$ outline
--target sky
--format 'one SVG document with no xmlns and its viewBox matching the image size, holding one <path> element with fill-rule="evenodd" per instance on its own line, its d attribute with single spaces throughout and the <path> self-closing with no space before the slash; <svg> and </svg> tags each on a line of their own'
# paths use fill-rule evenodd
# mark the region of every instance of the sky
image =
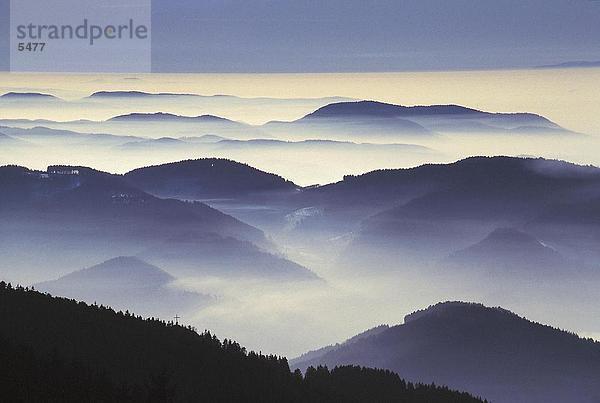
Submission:
<svg viewBox="0 0 600 403">
<path fill-rule="evenodd" d="M 368 2 L 361 0 L 153 0 L 152 13 L 153 71 L 160 72 L 264 73 L 285 72 L 359 72 L 487 69 L 536 66 L 582 60 L 600 61 L 600 0 L 373 0 Z M 0 0 L 0 70 L 9 67 L 7 32 L 9 23 L 8 0 Z"/>
</svg>

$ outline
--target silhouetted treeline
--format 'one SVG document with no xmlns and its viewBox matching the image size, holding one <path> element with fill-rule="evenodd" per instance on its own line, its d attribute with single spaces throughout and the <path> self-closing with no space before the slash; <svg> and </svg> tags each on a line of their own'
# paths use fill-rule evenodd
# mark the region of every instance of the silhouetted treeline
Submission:
<svg viewBox="0 0 600 403">
<path fill-rule="evenodd" d="M 480 402 L 466 393 L 459 393 L 432 385 L 415 385 L 405 382 L 392 372 L 354 367 L 340 367 L 330 371 L 323 367 L 309 369 L 304 378 L 299 371 L 292 373 L 285 358 L 248 352 L 236 342 L 229 340 L 220 341 L 209 332 L 198 334 L 193 328 L 180 326 L 152 318 L 144 319 L 126 312 L 116 312 L 110 308 L 53 297 L 31 290 L 0 282 L 0 396 L 7 401 L 158 401 L 262 402 L 347 401 L 447 402 Z"/>
</svg>

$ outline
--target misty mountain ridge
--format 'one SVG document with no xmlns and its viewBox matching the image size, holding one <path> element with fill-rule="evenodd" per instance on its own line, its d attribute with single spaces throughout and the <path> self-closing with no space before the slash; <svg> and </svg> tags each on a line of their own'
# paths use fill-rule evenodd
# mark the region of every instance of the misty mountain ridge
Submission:
<svg viewBox="0 0 600 403">
<path fill-rule="evenodd" d="M 277 175 L 268 173 L 238 162 L 224 159 L 208 158 L 184 161 L 136 169 L 124 175 L 125 180 L 137 187 L 153 194 L 165 197 L 171 197 L 187 199 L 202 199 L 235 198 L 245 197 L 250 195 L 271 192 L 291 192 L 299 188 L 295 184 Z"/>
<path fill-rule="evenodd" d="M 585 270 L 586 275 L 593 275 L 597 254 L 591 245 L 600 237 L 593 200 L 600 198 L 600 169 L 554 160 L 501 157 L 472 157 L 449 164 L 430 164 L 408 169 L 381 170 L 357 176 L 346 176 L 342 182 L 304 190 L 297 198 L 297 207 L 310 206 L 324 212 L 316 220 L 308 220 L 296 230 L 309 234 L 330 231 L 328 238 L 349 232 L 353 234 L 350 243 L 340 255 L 340 265 L 359 271 L 369 262 L 382 270 L 402 270 L 412 267 L 429 266 L 453 253 L 467 248 L 481 241 L 497 228 L 508 227 L 519 228 L 556 249 L 564 258 L 551 259 L 554 269 L 564 263 L 561 273 L 568 274 L 574 270 Z M 528 250 L 532 255 L 526 268 L 532 269 L 540 246 L 533 243 L 527 248 L 514 248 L 512 253 L 504 254 L 508 261 L 515 262 L 515 257 Z M 577 219 L 569 206 L 587 205 Z M 564 225 L 572 225 L 569 237 L 560 234 Z M 495 257 L 500 258 L 500 245 Z"/>
<path fill-rule="evenodd" d="M 174 311 L 184 312 L 190 309 L 197 309 L 214 302 L 211 296 L 180 290 L 173 286 L 175 278 L 165 271 L 138 258 L 121 256 L 114 258 L 97 265 L 70 273 L 55 280 L 34 284 L 35 288 L 53 295 L 72 298 L 90 303 L 101 303 L 117 309 L 127 309 L 150 315 L 169 315 Z"/>
<path fill-rule="evenodd" d="M 12 259 L 2 263 L 3 270 L 16 270 L 23 265 L 32 266 L 31 261 L 44 258 L 47 266 L 63 273 L 68 269 L 75 270 L 74 265 L 89 266 L 90 260 L 102 261 L 116 254 L 133 256 L 188 233 L 198 234 L 191 243 L 178 244 L 178 248 L 188 245 L 187 254 L 180 256 L 192 273 L 203 275 L 202 262 L 210 262 L 209 272 L 213 275 L 231 276 L 239 267 L 243 275 L 273 276 L 278 279 L 298 277 L 315 277 L 309 270 L 272 253 L 277 253 L 276 249 L 260 230 L 201 203 L 158 198 L 130 185 L 122 176 L 109 174 L 83 167 L 53 166 L 46 172 L 31 171 L 20 167 L 0 167 L 0 183 L 5 191 L 0 196 L 0 218 L 3 224 L 0 228 L 0 250 Z M 43 239 L 47 247 L 32 255 L 24 253 Z M 60 254 L 52 252 L 68 248 L 71 252 Z M 49 239 L 43 235 L 52 230 L 53 236 Z M 44 274 L 36 273 L 37 279 Z M 95 230 L 90 233 L 90 224 Z M 45 277 L 52 276 L 50 271 Z"/>
<path fill-rule="evenodd" d="M 484 120 L 493 127 L 495 122 L 500 128 L 509 128 L 502 123 L 511 123 L 513 129 L 524 125 L 552 129 L 559 129 L 560 127 L 546 118 L 532 113 L 492 113 L 457 105 L 404 106 L 372 101 L 360 101 L 332 104 L 323 107 L 301 119 L 301 120 L 351 118 L 385 119 L 398 118 L 418 119 L 414 122 L 424 125 L 435 125 L 435 122 L 429 122 L 418 118 L 439 118 L 459 120 Z"/>
<path fill-rule="evenodd" d="M 530 321 L 502 308 L 489 308 L 480 304 L 457 302 L 448 302 L 438 304 L 406 316 L 403 325 L 394 326 L 350 344 L 342 344 L 318 357 L 313 357 L 308 361 L 292 360 L 293 366 L 301 369 L 309 365 L 367 365 L 372 367 L 389 369 L 410 379 L 422 382 L 441 382 L 456 388 L 464 388 L 496 402 L 505 403 L 560 402 L 571 401 L 595 403 L 600 395 L 600 389 L 596 380 L 600 373 L 600 343 L 566 332 Z"/>
<path fill-rule="evenodd" d="M 298 120 L 290 122 L 269 122 L 264 127 L 274 133 L 286 133 L 286 129 L 294 133 L 307 136 L 312 130 L 321 137 L 333 136 L 337 139 L 345 133 L 350 136 L 363 138 L 374 137 L 383 138 L 396 135 L 429 136 L 440 133 L 449 134 L 455 133 L 504 134 L 566 134 L 571 132 L 562 128 L 545 117 L 530 113 L 492 113 L 457 105 L 403 106 L 374 101 L 357 101 L 334 103 L 324 106 Z"/>
<path fill-rule="evenodd" d="M 170 150 L 175 149 L 179 149 L 184 150 L 188 148 L 189 144 L 187 141 L 170 137 L 164 137 L 156 139 L 149 139 L 141 140 L 130 142 L 123 143 L 116 146 L 119 150 L 126 151 L 135 151 L 139 150 L 144 151 L 152 149 Z"/>
<path fill-rule="evenodd" d="M 181 140 L 185 142 L 194 143 L 196 142 L 201 143 L 216 143 L 220 141 L 226 140 L 230 140 L 228 138 L 216 135 L 208 134 L 200 136 L 188 136 L 180 137 L 179 140 Z"/>
<path fill-rule="evenodd" d="M 190 93 L 179 93 L 161 92 L 157 93 L 141 91 L 97 91 L 86 97 L 87 99 L 118 98 L 146 99 L 165 98 L 189 98 L 212 99 L 222 99 L 238 101 L 287 101 L 291 102 L 308 101 L 324 101 L 337 102 L 350 100 L 349 98 L 336 96 L 327 97 L 305 98 L 286 98 L 264 97 L 244 97 L 226 94 L 220 94 L 206 95 Z"/>
<path fill-rule="evenodd" d="M 555 249 L 532 236 L 522 231 L 512 228 L 500 228 L 495 230 L 480 242 L 460 251 L 455 252 L 439 264 L 444 268 L 455 270 L 468 270 L 472 273 L 477 272 L 495 277 L 518 276 L 531 276 L 535 278 L 558 275 L 571 276 L 584 269 L 581 263 L 568 260 Z"/>
<path fill-rule="evenodd" d="M 8 146 L 25 146 L 29 144 L 23 140 L 17 139 L 1 132 L 0 133 L 0 144 Z"/>
<path fill-rule="evenodd" d="M 139 253 L 140 258 L 164 267 L 168 267 L 170 271 L 180 277 L 220 276 L 226 278 L 261 278 L 265 280 L 288 281 L 321 280 L 314 272 L 300 265 L 281 256 L 265 252 L 250 242 L 213 233 L 186 232 L 172 237 Z"/>
<path fill-rule="evenodd" d="M 113 117 L 107 120 L 109 122 L 145 121 L 169 121 L 192 122 L 214 122 L 243 125 L 242 123 L 233 121 L 228 119 L 212 115 L 185 116 L 162 112 L 158 112 L 154 113 L 132 113 Z"/>
<path fill-rule="evenodd" d="M 348 175 L 341 181 L 309 190 L 302 195 L 310 203 L 325 204 L 332 208 L 342 209 L 346 206 L 376 207 L 380 212 L 395 205 L 401 210 L 408 202 L 435 192 L 455 191 L 458 195 L 467 189 L 472 192 L 491 191 L 499 194 L 506 193 L 505 199 L 521 195 L 535 195 L 537 200 L 548 195 L 544 191 L 545 186 L 552 185 L 558 195 L 570 191 L 571 186 L 588 187 L 600 181 L 600 169 L 592 166 L 583 166 L 563 161 L 538 158 L 497 157 L 471 157 L 447 164 L 426 164 L 411 168 L 389 169 L 377 170 L 359 175 Z M 419 207 L 415 202 L 415 209 Z"/>
<path fill-rule="evenodd" d="M 30 142 L 34 144 L 37 143 L 58 146 L 68 143 L 70 145 L 105 146 L 120 145 L 130 142 L 143 141 L 143 138 L 132 136 L 123 136 L 104 133 L 81 133 L 69 130 L 57 129 L 37 125 L 31 128 L 2 127 L 0 130 L 15 138 Z"/>
<path fill-rule="evenodd" d="M 0 99 L 3 100 L 31 101 L 61 101 L 63 100 L 53 95 L 43 93 L 31 92 L 10 92 L 0 95 Z"/>
<path fill-rule="evenodd" d="M 374 101 L 363 101 L 338 103 L 327 105 L 308 115 L 302 119 L 306 119 L 348 117 L 355 117 L 359 116 L 379 118 L 416 116 L 423 115 L 480 115 L 484 113 L 475 109 L 454 105 L 415 106 L 411 107 L 397 105 Z"/>
<path fill-rule="evenodd" d="M 166 97 L 204 97 L 198 94 L 182 93 L 152 93 L 140 91 L 97 91 L 86 97 L 90 99 L 99 98 L 143 98 Z"/>
<path fill-rule="evenodd" d="M 129 257 L 121 256 L 109 260 L 95 266 L 77 271 L 64 276 L 57 280 L 38 284 L 37 287 L 55 286 L 59 284 L 67 288 L 73 284 L 80 284 L 84 283 L 92 288 L 106 286 L 120 288 L 137 287 L 141 288 L 150 287 L 162 287 L 176 279 L 173 276 L 153 265 L 151 265 L 135 257 Z"/>
</svg>

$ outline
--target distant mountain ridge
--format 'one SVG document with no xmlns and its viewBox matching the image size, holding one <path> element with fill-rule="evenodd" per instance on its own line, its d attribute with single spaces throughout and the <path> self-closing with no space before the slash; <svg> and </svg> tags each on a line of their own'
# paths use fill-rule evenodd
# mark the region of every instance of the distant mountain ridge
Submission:
<svg viewBox="0 0 600 403">
<path fill-rule="evenodd" d="M 200 95 L 188 93 L 154 93 L 139 91 L 99 91 L 93 93 L 86 98 L 141 98 L 164 97 L 203 97 Z"/>
<path fill-rule="evenodd" d="M 165 271 L 138 258 L 122 256 L 105 261 L 100 264 L 65 275 L 55 280 L 39 283 L 34 285 L 36 289 L 58 296 L 73 298 L 91 303 L 95 302 L 110 306 L 116 309 L 131 310 L 148 315 L 170 315 L 173 311 L 184 312 L 193 308 L 198 309 L 213 302 L 213 298 L 207 295 L 180 290 L 172 285 L 176 278 Z"/>
<path fill-rule="evenodd" d="M 458 105 L 451 105 L 405 106 L 373 101 L 357 101 L 331 104 L 323 107 L 312 113 L 304 117 L 310 119 L 348 116 L 353 117 L 359 116 L 376 117 L 380 118 L 395 117 L 441 116 L 450 115 L 477 117 L 485 116 L 488 117 L 521 117 L 535 119 L 547 124 L 552 123 L 547 119 L 539 115 L 528 113 L 492 113 L 479 110 Z"/>
<path fill-rule="evenodd" d="M 455 105 L 414 106 L 410 107 L 374 101 L 357 101 L 332 104 L 325 106 L 306 116 L 302 119 L 326 118 L 347 116 L 354 117 L 358 116 L 377 117 L 381 118 L 392 117 L 427 115 L 479 115 L 485 113 L 474 109 Z"/>
<path fill-rule="evenodd" d="M 423 125 L 430 130 L 451 128 L 450 122 L 456 125 L 457 121 L 480 121 L 479 126 L 474 126 L 475 130 L 483 128 L 489 130 L 494 128 L 502 129 L 526 127 L 531 126 L 549 129 L 559 129 L 560 127 L 543 116 L 530 113 L 492 113 L 457 105 L 404 106 L 372 101 L 360 101 L 331 104 L 323 107 L 301 119 L 304 120 L 346 118 L 392 119 L 397 118 L 413 119 L 415 123 Z M 431 121 L 437 119 L 446 119 L 441 122 Z M 505 123 L 512 123 L 508 128 Z M 466 130 L 470 126 L 464 126 Z"/>
<path fill-rule="evenodd" d="M 463 133 L 508 135 L 512 134 L 533 135 L 545 134 L 549 135 L 574 134 L 542 116 L 531 113 L 492 113 L 457 105 L 404 106 L 375 101 L 352 101 L 328 104 L 297 120 L 290 122 L 275 121 L 267 123 L 262 127 L 274 134 L 290 134 L 304 138 L 310 136 L 328 139 L 359 138 L 363 139 L 372 138 L 384 139 L 406 136 L 426 137 L 441 134 Z"/>
<path fill-rule="evenodd" d="M 477 272 L 491 277 L 528 276 L 550 278 L 556 275 L 571 276 L 577 273 L 577 269 L 582 270 L 576 262 L 568 260 L 553 248 L 538 240 L 533 236 L 522 231 L 511 228 L 499 228 L 490 233 L 485 239 L 467 248 L 457 251 L 442 261 L 440 265 L 447 270 L 468 270 L 472 273 Z"/>
<path fill-rule="evenodd" d="M 280 101 L 289 101 L 294 102 L 298 101 L 327 100 L 333 102 L 345 101 L 350 100 L 350 98 L 333 96 L 329 97 L 307 98 L 287 98 L 265 97 L 242 97 L 234 95 L 224 94 L 219 94 L 207 95 L 192 93 L 153 92 L 139 91 L 132 90 L 128 91 L 98 91 L 91 94 L 86 99 L 111 98 L 134 98 L 145 99 L 172 97 L 176 98 L 181 97 L 219 99 L 231 99 L 241 101 L 261 100 Z"/>
<path fill-rule="evenodd" d="M 233 123 L 242 124 L 228 119 L 212 115 L 188 116 L 183 116 L 169 113 L 159 112 L 154 113 L 132 113 L 113 117 L 107 120 L 110 122 L 131 121 L 191 121 L 196 122 L 201 121 L 210 122 Z"/>
<path fill-rule="evenodd" d="M 279 176 L 261 171 L 248 165 L 225 159 L 208 158 L 184 161 L 136 169 L 124 175 L 125 179 L 132 184 L 151 193 L 167 197 L 206 199 L 240 197 L 268 192 L 289 192 L 299 188 L 295 184 Z"/>
<path fill-rule="evenodd" d="M 56 281 L 40 283 L 36 286 L 46 286 L 60 282 L 67 284 L 77 282 L 85 282 L 93 286 L 102 286 L 102 282 L 112 282 L 111 287 L 119 287 L 126 288 L 132 285 L 144 287 L 164 286 L 175 279 L 173 276 L 155 266 L 149 264 L 135 257 L 125 257 L 124 256 L 111 259 L 95 266 L 77 271 L 62 277 Z"/>
<path fill-rule="evenodd" d="M 591 68 L 600 67 L 600 61 L 569 61 L 566 62 L 555 64 L 536 66 L 536 68 L 541 69 L 567 68 Z"/>
<path fill-rule="evenodd" d="M 448 302 L 438 304 L 406 316 L 403 324 L 388 329 L 350 344 L 342 344 L 318 357 L 313 357 L 308 361 L 291 360 L 292 366 L 302 368 L 308 365 L 325 365 L 329 366 L 353 364 L 389 369 L 410 379 L 425 382 L 435 381 L 449 384 L 453 387 L 462 387 L 500 403 L 562 402 L 571 401 L 586 403 L 596 402 L 600 394 L 600 387 L 595 380 L 600 374 L 600 343 L 530 321 L 502 308 L 491 308 L 478 304 L 458 302 Z"/>
<path fill-rule="evenodd" d="M 0 262 L 2 269 L 16 271 L 25 264 L 32 271 L 29 261 L 43 258 L 47 266 L 62 273 L 75 270 L 117 255 L 134 256 L 145 250 L 151 249 L 160 254 L 160 246 L 166 241 L 191 233 L 199 234 L 192 246 L 204 250 L 205 254 L 187 256 L 186 264 L 198 269 L 187 274 L 203 276 L 201 261 L 209 261 L 213 275 L 232 275 L 238 266 L 234 265 L 243 255 L 245 267 L 264 266 L 269 269 L 252 271 L 244 274 L 265 277 L 274 276 L 279 281 L 296 276 L 316 278 L 309 270 L 280 256 L 273 245 L 260 230 L 199 202 L 187 202 L 171 199 L 161 199 L 143 191 L 127 182 L 124 177 L 77 166 L 50 166 L 46 172 L 33 171 L 20 167 L 0 167 L 0 185 L 4 191 L 0 194 L 0 251 L 14 260 Z M 24 245 L 34 246 L 43 238 L 49 247 L 32 255 Z M 214 244 L 214 239 L 230 239 L 220 243 L 221 253 L 216 253 L 208 247 Z M 55 250 L 62 250 L 72 244 L 78 245 L 74 253 L 56 254 Z M 48 240 L 43 234 L 51 228 L 55 236 Z M 19 225 L 23 216 L 27 217 L 28 226 Z M 95 231 L 90 234 L 88 225 L 94 225 Z M 53 276 L 51 271 L 41 278 Z M 44 273 L 36 273 L 38 279 Z"/>
<path fill-rule="evenodd" d="M 32 101 L 41 100 L 49 101 L 50 100 L 54 100 L 58 101 L 62 99 L 50 94 L 31 92 L 9 92 L 4 94 L 0 95 L 0 99 L 13 100 L 28 100 Z"/>
</svg>

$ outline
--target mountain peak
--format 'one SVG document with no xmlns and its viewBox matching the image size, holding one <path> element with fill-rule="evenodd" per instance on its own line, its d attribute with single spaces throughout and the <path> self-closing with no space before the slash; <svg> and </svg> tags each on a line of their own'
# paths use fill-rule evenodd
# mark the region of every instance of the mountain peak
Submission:
<svg viewBox="0 0 600 403">
<path fill-rule="evenodd" d="M 480 303 L 457 301 L 447 301 L 445 302 L 441 302 L 424 309 L 416 311 L 404 317 L 404 323 L 407 324 L 423 318 L 434 318 L 458 316 L 464 316 L 474 312 L 488 313 L 491 312 L 498 312 L 515 317 L 518 315 L 499 307 L 487 307 Z"/>
<path fill-rule="evenodd" d="M 228 197 L 238 197 L 253 194 L 272 191 L 292 191 L 298 187 L 294 184 L 277 175 L 259 170 L 248 165 L 225 159 L 211 158 L 189 160 L 136 169 L 125 175 L 126 180 L 133 185 L 151 193 L 164 197 L 208 199 Z"/>
<path fill-rule="evenodd" d="M 41 100 L 58 100 L 59 98 L 55 96 L 50 94 L 31 92 L 8 92 L 0 96 L 0 98 L 7 99 L 12 99 Z"/>
<path fill-rule="evenodd" d="M 90 267 L 68 274 L 53 282 L 47 284 L 70 284 L 74 282 L 81 285 L 82 283 L 97 287 L 107 282 L 113 286 L 129 286 L 133 285 L 144 286 L 160 286 L 170 282 L 174 279 L 171 275 L 161 269 L 142 260 L 136 257 L 126 256 L 120 256 Z"/>
<path fill-rule="evenodd" d="M 352 116 L 357 117 L 387 118 L 430 115 L 447 115 L 486 114 L 485 112 L 457 105 L 406 106 L 392 104 L 375 101 L 357 101 L 355 102 L 340 102 L 327 105 L 306 116 L 307 118 L 346 117 Z"/>
</svg>

